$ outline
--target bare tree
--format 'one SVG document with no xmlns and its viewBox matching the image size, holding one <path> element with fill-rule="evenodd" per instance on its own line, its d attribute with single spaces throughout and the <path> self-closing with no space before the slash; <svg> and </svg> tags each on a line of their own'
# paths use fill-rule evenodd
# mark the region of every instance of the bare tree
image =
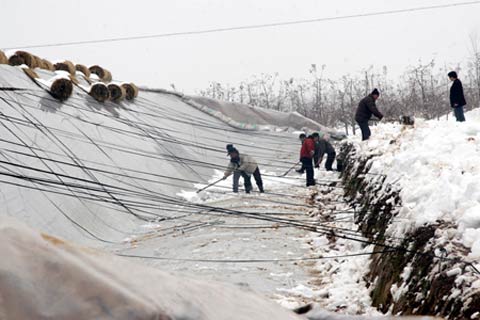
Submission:
<svg viewBox="0 0 480 320">
<path fill-rule="evenodd" d="M 217 82 L 213 82 L 204 90 L 200 91 L 201 95 L 223 100 L 242 103 L 281 111 L 296 112 L 330 127 L 343 128 L 347 134 L 351 132 L 356 133 L 355 111 L 359 101 L 376 87 L 380 89 L 382 93 L 381 98 L 378 103 L 385 114 L 387 120 L 397 119 L 402 115 L 413 115 L 429 119 L 437 119 L 452 112 L 448 100 L 449 84 L 446 75 L 448 71 L 446 65 L 442 68 L 438 68 L 434 60 L 427 63 L 418 62 L 415 66 L 408 67 L 402 76 L 396 81 L 390 80 L 387 66 L 377 70 L 372 66 L 355 75 L 344 75 L 338 80 L 327 79 L 324 74 L 325 64 L 318 68 L 316 64 L 312 64 L 308 70 L 308 76 L 304 78 L 289 78 L 285 80 L 280 79 L 278 73 L 272 75 L 262 74 L 241 82 L 239 86 L 223 85 Z M 480 100 L 480 45 L 477 37 L 471 36 L 471 57 L 468 63 L 468 70 L 464 83 L 468 83 L 466 90 L 467 100 L 471 102 L 471 106 L 479 106 Z M 456 65 L 452 70 L 460 70 L 460 65 Z"/>
<path fill-rule="evenodd" d="M 471 91 L 471 98 L 473 98 L 471 105 L 476 107 L 480 106 L 480 40 L 477 32 L 470 34 L 470 52 L 471 56 L 468 64 L 469 68 L 469 75 Z"/>
<path fill-rule="evenodd" d="M 324 72 L 326 66 L 323 64 L 319 72 L 316 65 L 317 64 L 312 64 L 309 73 L 313 76 L 313 80 L 312 87 L 314 92 L 313 95 L 313 101 L 312 112 L 315 116 L 320 122 L 325 122 L 325 117 L 323 107 L 323 94 Z"/>
</svg>

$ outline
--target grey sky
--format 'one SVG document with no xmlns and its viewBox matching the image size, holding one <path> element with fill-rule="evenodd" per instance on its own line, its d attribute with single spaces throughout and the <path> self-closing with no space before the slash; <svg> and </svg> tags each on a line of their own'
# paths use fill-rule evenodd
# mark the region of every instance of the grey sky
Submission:
<svg viewBox="0 0 480 320">
<path fill-rule="evenodd" d="M 425 62 L 435 57 L 438 63 L 454 67 L 459 63 L 464 66 L 468 51 L 470 34 L 477 32 L 480 37 L 480 4 L 470 6 L 391 15 L 253 30 L 98 44 L 51 48 L 30 49 L 33 53 L 51 60 L 67 59 L 88 65 L 99 64 L 111 70 L 115 78 L 158 87 L 168 87 L 171 82 L 187 93 L 206 87 L 213 80 L 225 83 L 237 83 L 254 74 L 279 72 L 283 78 L 307 75 L 309 64 L 326 65 L 327 76 L 335 78 L 347 73 L 355 73 L 371 65 L 379 67 L 386 65 L 395 76 L 408 65 L 421 59 Z M 0 47 L 5 47 L 162 33 L 326 17 L 458 2 L 438 0 L 338 0 L 334 1 L 294 0 L 246 0 L 126 1 L 120 0 L 110 1 L 91 0 L 71 1 L 24 1 L 0 0 L 1 17 L 0 21 L 1 35 Z"/>
</svg>

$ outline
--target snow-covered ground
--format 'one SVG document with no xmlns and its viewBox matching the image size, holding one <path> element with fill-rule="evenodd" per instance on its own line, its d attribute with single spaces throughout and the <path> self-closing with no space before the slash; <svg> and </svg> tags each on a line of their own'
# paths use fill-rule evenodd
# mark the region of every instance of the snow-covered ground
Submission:
<svg viewBox="0 0 480 320">
<path fill-rule="evenodd" d="M 380 314 L 371 306 L 369 292 L 362 278 L 368 270 L 370 247 L 364 247 L 361 243 L 334 237 L 323 232 L 314 232 L 286 226 L 277 221 L 269 222 L 238 216 L 216 214 L 188 217 L 194 224 L 185 221 L 172 223 L 172 233 L 164 234 L 165 224 L 148 226 L 155 234 L 147 239 L 135 239 L 129 249 L 122 249 L 117 253 L 157 257 L 158 260 L 144 261 L 163 270 L 194 274 L 204 279 L 217 280 L 238 284 L 264 294 L 285 307 L 293 309 L 312 302 L 320 309 L 345 314 L 360 314 L 375 315 Z M 316 226 L 357 230 L 350 209 L 344 201 L 337 174 L 316 170 L 318 186 L 305 189 L 305 177 L 294 173 L 284 177 L 276 177 L 274 172 L 264 172 L 265 194 L 253 193 L 249 195 L 243 193 L 235 194 L 228 192 L 232 181 L 228 179 L 200 193 L 183 190 L 180 195 L 192 202 L 247 212 L 261 216 L 291 220 Z M 213 182 L 222 176 L 222 172 L 217 171 L 211 180 Z M 361 253 L 366 255 L 348 257 Z M 205 185 L 196 185 L 197 189 Z"/>
<path fill-rule="evenodd" d="M 369 260 L 373 246 L 366 246 L 362 243 L 337 237 L 334 234 L 338 229 L 356 231 L 357 227 L 354 222 L 352 208 L 346 203 L 338 183 L 333 184 L 326 181 L 334 181 L 338 178 L 337 174 L 320 171 L 320 180 L 315 192 L 315 203 L 318 207 L 309 214 L 317 220 L 317 224 L 323 228 L 331 228 L 332 234 L 325 234 L 320 228 L 318 232 L 309 232 L 303 240 L 310 246 L 311 257 L 319 257 L 317 261 L 310 261 L 303 264 L 307 269 L 312 277 L 306 284 L 302 284 L 290 290 L 280 290 L 288 295 L 281 297 L 276 301 L 285 306 L 296 303 L 299 298 L 304 298 L 303 302 L 314 302 L 318 309 L 349 315 L 360 315 L 371 316 L 380 314 L 375 308 L 371 307 L 371 299 L 363 277 L 369 269 Z"/>
<path fill-rule="evenodd" d="M 445 225 L 452 224 L 456 227 L 441 235 L 445 243 L 450 242 L 460 243 L 470 250 L 468 258 L 480 268 L 480 118 L 480 109 L 466 113 L 467 122 L 461 123 L 455 122 L 454 119 L 425 121 L 417 120 L 414 127 L 405 127 L 395 124 L 384 124 L 374 127 L 371 139 L 367 143 L 357 142 L 357 150 L 363 155 L 376 155 L 369 172 L 373 174 L 384 174 L 387 176 L 385 184 L 397 185 L 401 190 L 400 194 L 403 206 L 388 230 L 388 235 L 398 237 L 423 225 L 439 222 Z M 376 179 L 375 175 L 371 175 L 368 179 Z"/>
</svg>

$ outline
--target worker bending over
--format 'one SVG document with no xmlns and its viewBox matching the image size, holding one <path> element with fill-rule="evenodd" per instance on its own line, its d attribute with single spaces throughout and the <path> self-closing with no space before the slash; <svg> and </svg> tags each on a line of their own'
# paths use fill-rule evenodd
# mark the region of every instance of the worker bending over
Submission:
<svg viewBox="0 0 480 320">
<path fill-rule="evenodd" d="M 311 136 L 317 138 L 315 146 L 314 161 L 316 169 L 317 167 L 318 169 L 322 161 L 325 153 L 327 154 L 327 158 L 325 163 L 325 167 L 327 171 L 333 171 L 332 166 L 336 156 L 335 150 L 332 144 L 315 132 Z"/>
<path fill-rule="evenodd" d="M 252 190 L 251 175 L 253 175 L 259 190 L 262 194 L 264 192 L 262 180 L 259 168 L 255 160 L 250 156 L 246 154 L 240 154 L 238 150 L 231 144 L 228 144 L 226 147 L 228 155 L 230 156 L 230 162 L 224 174 L 224 180 L 233 173 L 233 192 L 237 193 L 238 191 L 239 180 L 241 175 L 243 177 L 244 181 L 245 192 L 248 193 Z"/>
</svg>

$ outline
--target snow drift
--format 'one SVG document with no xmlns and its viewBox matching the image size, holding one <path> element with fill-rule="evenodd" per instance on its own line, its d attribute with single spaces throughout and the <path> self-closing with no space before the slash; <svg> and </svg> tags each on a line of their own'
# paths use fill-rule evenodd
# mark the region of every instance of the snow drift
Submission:
<svg viewBox="0 0 480 320">
<path fill-rule="evenodd" d="M 396 216 L 398 221 L 388 227 L 387 236 L 399 237 L 424 225 L 438 222 L 455 224 L 455 234 L 451 234 L 445 239 L 461 243 L 470 251 L 468 256 L 473 262 L 480 259 L 480 213 L 480 163 L 476 160 L 480 159 L 480 109 L 468 113 L 470 122 L 458 123 L 451 121 L 418 121 L 415 128 L 410 129 L 396 125 L 381 125 L 371 141 L 356 148 L 362 157 L 372 156 L 369 172 L 371 180 L 375 179 L 374 175 L 386 175 L 385 184 L 396 185 L 400 190 L 400 195 L 403 205 Z"/>
<path fill-rule="evenodd" d="M 415 127 L 386 124 L 374 128 L 371 140 L 365 143 L 359 143 L 353 138 L 343 146 L 347 166 L 343 176 L 346 192 L 358 205 L 356 220 L 365 236 L 375 242 L 380 249 L 385 248 L 395 250 L 372 261 L 369 281 L 374 287 L 372 294 L 373 303 L 385 312 L 412 314 L 439 314 L 456 320 L 479 316 L 480 306 L 480 228 L 478 211 L 480 200 L 478 185 L 480 177 L 480 166 L 476 160 L 480 155 L 480 110 L 468 112 L 469 123 L 457 123 L 453 121 L 417 121 Z"/>
</svg>

